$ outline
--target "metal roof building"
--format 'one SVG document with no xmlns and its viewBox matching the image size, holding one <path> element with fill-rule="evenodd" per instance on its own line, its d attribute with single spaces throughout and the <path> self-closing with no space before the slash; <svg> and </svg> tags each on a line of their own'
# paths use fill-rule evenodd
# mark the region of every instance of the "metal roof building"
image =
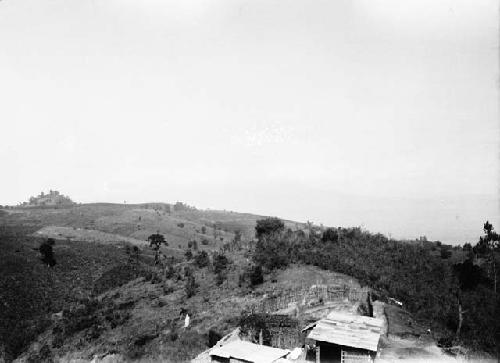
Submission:
<svg viewBox="0 0 500 363">
<path fill-rule="evenodd" d="M 245 341 L 233 341 L 220 347 L 213 349 L 209 353 L 212 359 L 212 362 L 232 362 L 267 363 L 274 362 L 288 355 L 290 351 L 289 350 L 274 348 L 267 346 L 255 344 Z"/>
<path fill-rule="evenodd" d="M 331 361 L 347 362 L 354 361 L 359 362 L 364 361 L 368 362 L 372 360 L 378 349 L 378 345 L 383 324 L 382 320 L 369 317 L 348 314 L 336 312 L 332 312 L 327 317 L 305 328 L 304 330 L 312 329 L 306 338 L 315 341 L 316 349 L 316 362 Z"/>
</svg>

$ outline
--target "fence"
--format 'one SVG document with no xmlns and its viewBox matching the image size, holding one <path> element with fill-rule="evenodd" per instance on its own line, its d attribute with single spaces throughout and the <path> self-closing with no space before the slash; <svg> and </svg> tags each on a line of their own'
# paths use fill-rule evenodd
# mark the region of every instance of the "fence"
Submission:
<svg viewBox="0 0 500 363">
<path fill-rule="evenodd" d="M 314 306 L 323 304 L 327 302 L 333 302 L 347 299 L 347 300 L 355 302 L 367 301 L 368 288 L 351 288 L 347 286 L 331 285 L 314 285 L 308 288 L 304 288 L 287 291 L 275 296 L 271 295 L 253 306 L 252 311 L 260 313 L 269 313 L 288 308 L 294 305 L 309 306 Z"/>
</svg>

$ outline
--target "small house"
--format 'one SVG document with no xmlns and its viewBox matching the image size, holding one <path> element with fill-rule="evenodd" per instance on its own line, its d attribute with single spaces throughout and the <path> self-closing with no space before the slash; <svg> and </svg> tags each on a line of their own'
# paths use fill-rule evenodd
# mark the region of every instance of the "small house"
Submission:
<svg viewBox="0 0 500 363">
<path fill-rule="evenodd" d="M 310 344 L 315 346 L 316 352 L 316 363 L 350 363 L 373 362 L 377 352 L 383 321 L 379 319 L 368 317 L 336 312 L 332 312 L 326 318 L 308 326 L 303 331 L 311 330 L 307 336 L 307 340 Z"/>
</svg>

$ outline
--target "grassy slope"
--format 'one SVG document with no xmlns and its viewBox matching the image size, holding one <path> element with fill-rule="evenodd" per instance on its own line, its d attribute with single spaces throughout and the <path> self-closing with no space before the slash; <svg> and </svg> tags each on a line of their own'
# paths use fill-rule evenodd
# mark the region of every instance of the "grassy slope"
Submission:
<svg viewBox="0 0 500 363">
<path fill-rule="evenodd" d="M 0 311 L 0 340 L 3 344 L 8 356 L 17 354 L 31 337 L 46 325 L 43 320 L 47 313 L 61 311 L 64 306 L 90 294 L 96 281 L 104 271 L 110 268 L 123 265 L 126 261 L 126 257 L 121 248 L 114 245 L 103 245 L 88 243 L 58 241 L 54 247 L 54 252 L 57 263 L 55 267 L 49 268 L 41 262 L 39 254 L 36 250 L 40 243 L 38 239 L 28 236 L 37 224 L 19 225 L 3 218 L 0 225 L 0 277 L 0 301 L 3 305 Z"/>
<path fill-rule="evenodd" d="M 159 204 L 125 205 L 115 204 L 83 204 L 72 207 L 57 209 L 21 209 L 18 217 L 18 221 L 29 220 L 34 221 L 41 226 L 53 226 L 68 227 L 95 230 L 145 241 L 149 235 L 158 231 L 164 234 L 171 247 L 183 248 L 187 246 L 188 241 L 195 239 L 199 242 L 204 238 L 208 239 L 212 247 L 216 248 L 234 237 L 234 232 L 239 230 L 247 240 L 253 237 L 255 222 L 263 216 L 249 214 L 210 210 L 187 210 L 168 212 L 163 205 Z M 286 225 L 294 227 L 297 223 L 288 221 Z M 202 234 L 202 227 L 207 230 Z M 214 234 L 214 224 L 217 228 Z"/>
<path fill-rule="evenodd" d="M 216 285 L 213 273 L 206 269 L 196 270 L 195 275 L 199 285 L 196 295 L 190 298 L 185 297 L 183 280 L 168 282 L 173 291 L 166 291 L 163 284 L 139 279 L 100 296 L 104 308 L 95 312 L 97 320 L 110 303 L 114 311 L 124 311 L 120 306 L 127 306 L 128 319 L 116 327 L 107 326 L 96 335 L 92 336 L 90 327 L 67 336 L 62 346 L 53 349 L 54 334 L 50 333 L 42 337 L 34 350 L 39 350 L 41 345 L 45 344 L 50 347 L 53 357 L 69 359 L 91 359 L 94 355 L 102 356 L 112 353 L 117 353 L 130 359 L 140 358 L 147 360 L 167 362 L 179 362 L 188 361 L 207 348 L 208 340 L 208 332 L 211 328 L 221 334 L 226 334 L 236 327 L 241 312 L 263 298 L 264 294 L 272 292 L 277 293 L 296 286 L 294 282 L 296 277 L 300 277 L 300 284 L 311 285 L 319 281 L 357 286 L 357 282 L 348 276 L 325 271 L 313 267 L 293 266 L 277 273 L 277 284 L 267 280 L 264 284 L 252 291 L 237 285 L 237 274 L 232 273 L 240 267 L 233 266 L 227 283 L 220 286 Z M 189 330 L 183 329 L 183 320 L 179 313 L 181 308 L 187 309 L 191 317 L 191 326 Z M 36 356 L 31 353 L 24 356 Z"/>
<path fill-rule="evenodd" d="M 222 244 L 231 240 L 236 230 L 241 230 L 245 239 L 252 235 L 255 222 L 259 216 L 220 211 L 205 211 L 191 210 L 168 213 L 158 205 L 135 205 L 91 204 L 57 209 L 20 209 L 4 211 L 0 214 L 0 299 L 2 306 L 0 313 L 0 358 L 5 350 L 8 358 L 17 355 L 32 338 L 52 322 L 44 319 L 92 293 L 97 282 L 99 292 L 108 287 L 109 281 L 126 282 L 133 274 L 127 273 L 123 267 L 127 264 L 127 257 L 124 252 L 123 237 L 146 240 L 147 236 L 158 231 L 164 234 L 170 246 L 164 249 L 164 254 L 182 257 L 189 241 L 195 239 L 202 250 L 218 250 Z M 37 249 L 43 237 L 55 237 L 57 241 L 54 250 L 57 265 L 51 269 L 42 264 Z M 212 274 L 198 276 L 201 290 L 213 294 L 216 290 Z M 235 306 L 234 291 L 227 289 L 229 298 L 220 300 L 218 307 Z M 151 251 L 143 247 L 141 251 L 141 264 L 151 264 Z M 242 254 L 232 256 L 238 265 L 245 263 L 246 259 Z M 238 271 L 231 271 L 232 281 L 237 281 Z M 203 238 L 210 240 L 208 245 L 200 244 Z M 182 280 L 175 289 L 183 291 Z M 215 238 L 213 224 L 218 225 Z M 47 234 L 37 234 L 42 228 Z M 116 271 L 122 271 L 121 276 L 115 276 Z M 207 232 L 201 233 L 204 225 Z M 108 236 L 101 232 L 113 234 Z M 104 243 L 93 243 L 92 240 Z M 179 301 L 174 304 L 178 308 Z"/>
</svg>

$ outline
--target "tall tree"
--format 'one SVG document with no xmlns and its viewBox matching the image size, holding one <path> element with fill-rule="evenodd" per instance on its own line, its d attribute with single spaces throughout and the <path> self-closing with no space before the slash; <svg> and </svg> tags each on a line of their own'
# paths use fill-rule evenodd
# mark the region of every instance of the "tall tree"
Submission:
<svg viewBox="0 0 500 363">
<path fill-rule="evenodd" d="M 154 250 L 155 254 L 155 265 L 159 264 L 160 259 L 159 258 L 161 245 L 164 244 L 168 246 L 167 242 L 162 234 L 157 233 L 149 236 L 148 239 L 151 248 Z"/>
<path fill-rule="evenodd" d="M 489 274 L 493 281 L 493 288 L 496 295 L 497 290 L 498 272 L 498 256 L 500 249 L 500 235 L 494 231 L 493 225 L 487 221 L 483 226 L 483 228 L 485 235 L 481 237 L 479 241 L 474 248 L 475 252 L 481 257 L 485 258 L 487 264 L 489 268 Z"/>
</svg>

